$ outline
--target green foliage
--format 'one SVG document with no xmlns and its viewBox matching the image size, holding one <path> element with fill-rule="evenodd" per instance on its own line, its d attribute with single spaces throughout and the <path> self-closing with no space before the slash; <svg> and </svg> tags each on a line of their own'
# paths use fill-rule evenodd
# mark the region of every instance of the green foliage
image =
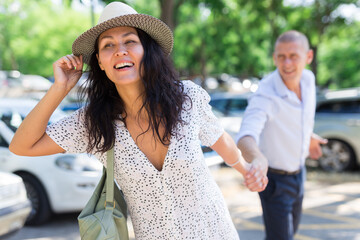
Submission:
<svg viewBox="0 0 360 240">
<path fill-rule="evenodd" d="M 51 1 L 40 1 L 36 3 L 23 0 L 18 2 L 20 6 L 19 10 L 12 14 L 9 11 L 0 17 L 8 19 L 6 22 L 1 21 L 0 28 L 9 29 L 9 31 L 1 31 L 1 36 L 0 41 L 10 43 L 7 45 L 2 43 L 1 46 L 7 46 L 1 52 L 1 60 L 2 64 L 1 68 L 6 70 L 15 69 L 28 74 L 38 74 L 44 76 L 52 76 L 52 63 L 62 56 L 67 54 L 71 54 L 71 46 L 76 37 L 85 30 L 90 27 L 90 19 L 79 13 L 65 7 L 52 5 Z M 11 3 L 7 6 L 11 9 Z M 12 63 L 12 59 L 16 64 Z"/>
<path fill-rule="evenodd" d="M 160 15 L 160 9 L 158 0 L 150 0 L 152 1 L 146 0 L 103 0 L 103 3 L 107 5 L 108 4 L 115 1 L 122 2 L 127 4 L 135 9 L 136 9 L 137 12 L 150 15 L 157 17 L 161 16 Z"/>
<path fill-rule="evenodd" d="M 359 0 L 314 0 L 312 4 L 304 6 L 299 4 L 284 5 L 283 0 L 263 0 L 259 1 L 239 0 L 173 0 L 176 7 L 173 16 L 175 27 L 174 33 L 175 43 L 172 57 L 176 67 L 184 78 L 215 76 L 225 73 L 242 77 L 261 77 L 275 68 L 272 62 L 272 54 L 274 43 L 278 35 L 287 30 L 294 29 L 304 32 L 309 38 L 312 47 L 315 51 L 316 55 L 312 65 L 312 70 L 317 74 L 318 84 L 338 88 L 356 86 L 360 86 L 360 61 L 357 60 L 360 53 L 360 23 L 351 21 L 336 13 L 336 9 L 343 4 L 360 4 Z M 71 53 L 71 45 L 76 37 L 91 26 L 90 10 L 83 13 L 71 9 L 73 0 L 64 0 L 61 6 L 56 5 L 50 0 L 29 1 L 25 0 L 0 0 L 0 69 L 17 69 L 24 73 L 39 74 L 45 76 L 52 76 L 52 63 L 62 56 Z M 161 17 L 161 2 L 166 0 L 125 0 L 124 2 L 135 8 L 138 12 L 152 15 L 156 17 Z M 105 4 L 113 0 L 103 0 Z"/>
<path fill-rule="evenodd" d="M 319 61 L 321 64 L 319 66 L 319 84 L 333 89 L 353 87 L 360 87 L 360 61 L 358 60 L 360 55 L 360 24 L 359 22 L 353 25 L 346 26 L 341 29 L 333 27 L 320 48 Z M 336 33 L 336 37 L 332 36 L 335 31 Z"/>
</svg>

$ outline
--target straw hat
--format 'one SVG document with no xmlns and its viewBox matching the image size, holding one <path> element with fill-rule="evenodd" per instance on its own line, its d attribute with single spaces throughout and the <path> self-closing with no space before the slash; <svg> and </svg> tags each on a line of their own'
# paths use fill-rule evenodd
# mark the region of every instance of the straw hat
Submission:
<svg viewBox="0 0 360 240">
<path fill-rule="evenodd" d="M 73 42 L 72 51 L 74 55 L 83 55 L 83 61 L 88 64 L 91 56 L 95 49 L 95 44 L 96 40 L 102 32 L 115 27 L 123 26 L 134 27 L 143 30 L 155 40 L 161 47 L 165 54 L 169 55 L 171 53 L 173 46 L 173 35 L 171 30 L 165 23 L 158 19 L 149 15 L 137 13 L 132 7 L 120 2 L 112 2 L 105 7 L 98 21 L 97 25 L 88 30 L 82 34 Z"/>
</svg>

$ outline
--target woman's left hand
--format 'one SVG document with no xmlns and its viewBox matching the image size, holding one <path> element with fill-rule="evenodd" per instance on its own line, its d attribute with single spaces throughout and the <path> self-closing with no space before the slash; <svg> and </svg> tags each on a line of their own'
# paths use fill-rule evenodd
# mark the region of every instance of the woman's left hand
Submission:
<svg viewBox="0 0 360 240">
<path fill-rule="evenodd" d="M 268 183 L 267 173 L 268 167 L 267 160 L 265 159 L 257 158 L 253 160 L 251 164 L 250 169 L 245 175 L 245 186 L 251 191 L 255 192 L 259 192 L 263 191 L 266 187 Z"/>
</svg>

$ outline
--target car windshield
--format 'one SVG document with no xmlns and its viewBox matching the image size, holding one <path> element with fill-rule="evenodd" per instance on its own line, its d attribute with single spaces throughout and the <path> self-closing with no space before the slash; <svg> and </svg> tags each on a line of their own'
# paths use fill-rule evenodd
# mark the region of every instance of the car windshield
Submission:
<svg viewBox="0 0 360 240">
<path fill-rule="evenodd" d="M 7 112 L 2 112 L 0 116 L 1 121 L 3 121 L 11 130 L 15 132 L 20 125 L 24 118 L 20 114 L 16 113 L 13 113 L 9 111 Z"/>
<path fill-rule="evenodd" d="M 4 122 L 11 130 L 15 132 L 22 122 L 27 114 L 32 110 L 35 105 L 36 104 L 30 105 L 25 105 L 21 106 L 19 105 L 15 106 L 11 106 L 11 102 L 7 107 L 4 103 L 0 107 L 0 120 Z M 52 115 L 48 124 L 49 124 L 58 120 L 66 116 L 66 113 L 62 112 L 63 111 L 57 109 Z"/>
</svg>

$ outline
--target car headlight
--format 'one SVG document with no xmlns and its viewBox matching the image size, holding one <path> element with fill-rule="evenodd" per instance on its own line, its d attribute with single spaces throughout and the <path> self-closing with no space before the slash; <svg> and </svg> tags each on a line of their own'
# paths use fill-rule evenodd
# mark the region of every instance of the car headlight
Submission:
<svg viewBox="0 0 360 240">
<path fill-rule="evenodd" d="M 55 161 L 56 166 L 57 166 L 62 169 L 66 170 L 79 172 L 88 171 L 101 171 L 102 169 L 102 165 L 95 157 L 84 154 L 72 155 L 71 154 L 67 155 L 59 156 Z"/>
</svg>

